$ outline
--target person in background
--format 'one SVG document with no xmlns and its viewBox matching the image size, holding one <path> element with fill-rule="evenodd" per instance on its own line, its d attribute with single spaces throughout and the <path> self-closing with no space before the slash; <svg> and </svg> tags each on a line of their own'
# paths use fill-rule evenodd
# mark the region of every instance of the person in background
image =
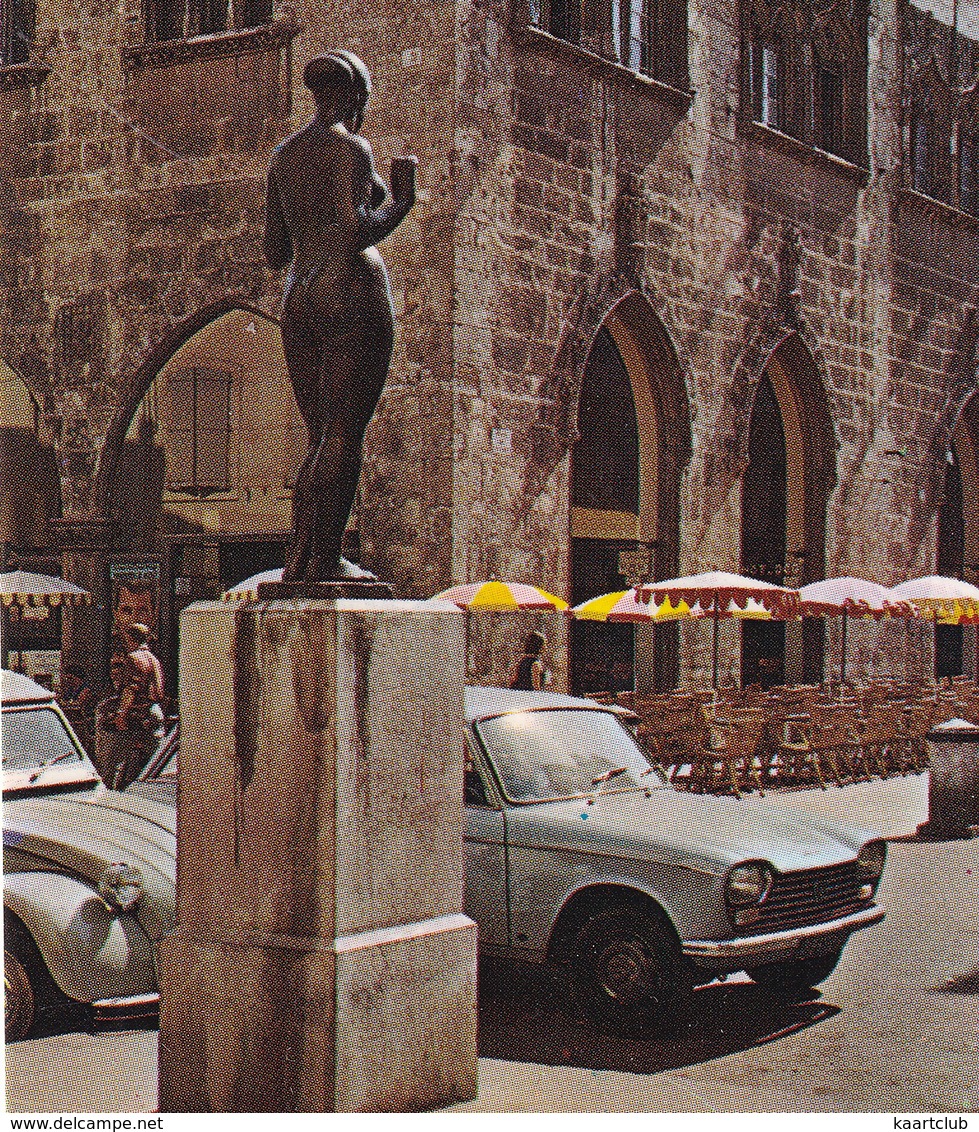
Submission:
<svg viewBox="0 0 979 1132">
<path fill-rule="evenodd" d="M 519 661 L 514 678 L 510 685 L 513 689 L 536 690 L 544 690 L 550 682 L 550 675 L 544 663 L 543 654 L 548 640 L 542 633 L 534 631 L 527 634 L 524 644 L 524 654 Z"/>
<path fill-rule="evenodd" d="M 149 648 L 149 627 L 136 622 L 123 633 L 126 650 L 121 674 L 121 685 L 115 714 L 107 720 L 116 731 L 126 732 L 125 756 L 116 759 L 110 784 L 114 789 L 122 790 L 136 779 L 156 751 L 164 733 L 165 718 L 163 709 L 164 687 L 162 668 L 159 661 Z"/>
</svg>

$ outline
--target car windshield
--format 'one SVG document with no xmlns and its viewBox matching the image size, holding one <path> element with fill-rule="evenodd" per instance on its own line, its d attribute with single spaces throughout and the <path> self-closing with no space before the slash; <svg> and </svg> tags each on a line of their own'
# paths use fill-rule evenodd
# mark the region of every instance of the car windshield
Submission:
<svg viewBox="0 0 979 1132">
<path fill-rule="evenodd" d="M 613 713 L 583 709 L 549 709 L 510 713 L 477 722 L 476 729 L 495 767 L 505 794 L 510 801 L 525 803 L 580 797 L 598 793 L 664 786 L 668 785 L 652 768 L 632 738 Z"/>
<path fill-rule="evenodd" d="M 2 761 L 5 778 L 4 789 L 18 789 L 47 786 L 56 780 L 60 782 L 82 782 L 96 779 L 93 768 L 73 740 L 60 715 L 51 708 L 34 706 L 28 709 L 4 711 L 2 718 Z"/>
</svg>

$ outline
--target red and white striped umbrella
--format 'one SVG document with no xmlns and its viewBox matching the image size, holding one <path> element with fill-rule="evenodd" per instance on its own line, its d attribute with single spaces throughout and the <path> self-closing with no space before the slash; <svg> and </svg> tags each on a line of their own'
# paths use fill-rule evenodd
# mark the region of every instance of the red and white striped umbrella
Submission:
<svg viewBox="0 0 979 1132">
<path fill-rule="evenodd" d="M 718 628 L 720 620 L 740 616 L 764 617 L 766 613 L 775 619 L 786 620 L 795 617 L 799 591 L 724 571 L 712 571 L 695 575 L 644 584 L 641 589 L 648 592 L 657 603 L 669 600 L 673 605 L 685 600 L 692 609 L 696 604 L 713 623 L 712 664 L 712 684 L 717 688 L 718 658 Z M 757 603 L 758 609 L 748 612 L 751 600 Z"/>
<path fill-rule="evenodd" d="M 841 682 L 846 680 L 848 621 L 850 617 L 872 618 L 878 620 L 888 617 L 909 618 L 915 616 L 915 606 L 908 600 L 900 597 L 892 590 L 869 580 L 845 576 L 808 584 L 799 590 L 799 614 L 808 617 L 842 616 L 840 675 Z"/>
</svg>

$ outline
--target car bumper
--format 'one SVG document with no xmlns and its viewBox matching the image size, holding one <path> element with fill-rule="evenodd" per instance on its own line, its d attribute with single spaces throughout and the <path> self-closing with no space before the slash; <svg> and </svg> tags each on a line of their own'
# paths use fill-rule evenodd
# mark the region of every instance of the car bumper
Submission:
<svg viewBox="0 0 979 1132">
<path fill-rule="evenodd" d="M 96 1029 L 108 1028 L 121 1023 L 136 1024 L 142 1022 L 150 1023 L 158 1018 L 159 1008 L 159 993 L 149 993 L 147 994 L 113 998 L 93 1001 L 91 1005 L 93 1022 Z"/>
<path fill-rule="evenodd" d="M 682 952 L 701 966 L 725 966 L 733 970 L 740 969 L 738 964 L 746 960 L 754 964 L 760 962 L 775 962 L 796 957 L 801 958 L 829 952 L 837 943 L 841 946 L 852 932 L 880 922 L 885 916 L 885 911 L 876 905 L 835 920 L 781 932 L 725 940 L 683 941 Z"/>
</svg>

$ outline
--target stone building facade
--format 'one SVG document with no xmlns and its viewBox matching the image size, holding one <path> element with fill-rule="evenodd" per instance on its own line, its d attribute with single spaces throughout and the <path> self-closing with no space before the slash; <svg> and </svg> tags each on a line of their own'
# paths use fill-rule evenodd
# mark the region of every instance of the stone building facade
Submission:
<svg viewBox="0 0 979 1132">
<path fill-rule="evenodd" d="M 583 599 L 639 579 L 724 569 L 798 583 L 849 573 L 891 584 L 941 569 L 976 581 L 979 567 L 979 400 L 976 396 L 979 328 L 979 8 L 966 0 L 487 0 L 371 6 L 262 0 L 0 0 L 3 17 L 0 306 L 5 544 L 9 562 L 61 572 L 92 591 L 97 604 L 64 617 L 65 655 L 103 673 L 118 594 L 147 587 L 164 657 L 173 665 L 178 608 L 281 560 L 300 434 L 276 333 L 280 280 L 262 260 L 264 177 L 270 150 L 311 112 L 299 75 L 310 55 L 344 45 L 365 57 L 376 83 L 365 129 L 381 171 L 406 151 L 420 156 L 419 204 L 384 246 L 400 329 L 391 378 L 369 436 L 352 549 L 407 596 L 427 596 L 450 584 L 498 575 Z M 546 625 L 557 682 L 583 690 L 701 679 L 710 641 L 702 626 L 637 630 L 532 618 L 471 621 L 473 678 L 504 680 L 522 629 Z M 723 625 L 722 666 L 731 677 L 768 682 L 828 674 L 834 626 Z M 907 662 L 903 629 L 856 631 L 850 669 L 885 672 Z M 939 666 L 971 667 L 970 642 L 957 629 L 940 635 Z"/>
</svg>

